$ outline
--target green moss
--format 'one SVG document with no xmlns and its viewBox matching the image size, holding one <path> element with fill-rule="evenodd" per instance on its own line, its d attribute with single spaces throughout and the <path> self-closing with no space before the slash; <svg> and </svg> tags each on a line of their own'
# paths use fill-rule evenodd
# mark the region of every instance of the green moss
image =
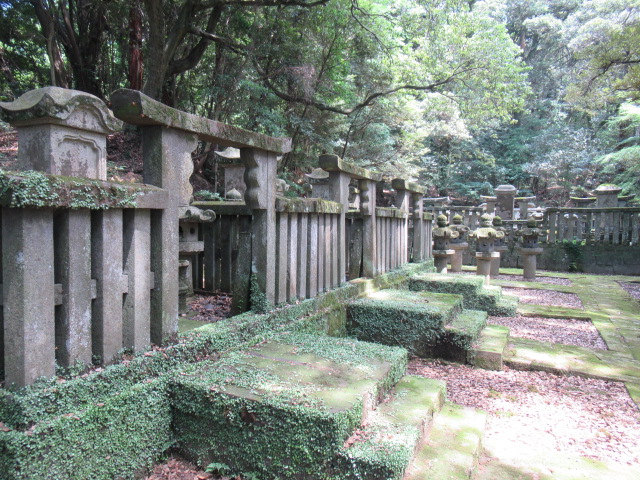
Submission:
<svg viewBox="0 0 640 480">
<path fill-rule="evenodd" d="M 7 173 L 0 170 L 0 203 L 14 208 L 37 207 L 67 207 L 73 209 L 85 208 L 103 210 L 111 208 L 134 208 L 136 204 L 136 198 L 146 189 L 129 185 L 103 182 L 77 178 L 48 175 L 41 172 L 33 171 Z"/>
</svg>

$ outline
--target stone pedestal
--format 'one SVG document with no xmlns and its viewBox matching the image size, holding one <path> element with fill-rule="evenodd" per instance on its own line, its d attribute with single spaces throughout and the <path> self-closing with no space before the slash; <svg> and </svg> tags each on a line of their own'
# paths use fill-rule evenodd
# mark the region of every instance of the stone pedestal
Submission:
<svg viewBox="0 0 640 480">
<path fill-rule="evenodd" d="M 476 274 L 484 277 L 485 286 L 490 283 L 491 268 L 492 261 L 495 257 L 499 259 L 500 253 L 493 251 L 491 252 L 477 252 L 476 257 L 477 265 Z"/>
<path fill-rule="evenodd" d="M 509 248 L 506 245 L 502 246 L 495 246 L 495 252 L 498 253 L 498 257 L 492 258 L 491 265 L 491 277 L 497 277 L 499 274 L 501 258 L 501 253 L 506 252 Z"/>
<path fill-rule="evenodd" d="M 451 272 L 461 272 L 462 270 L 463 253 L 468 249 L 469 244 L 466 242 L 462 242 L 460 243 L 452 243 L 449 245 L 450 249 L 454 251 L 454 253 L 451 257 Z"/>
<path fill-rule="evenodd" d="M 432 254 L 434 258 L 434 264 L 437 273 L 441 273 L 446 274 L 447 272 L 447 266 L 449 262 L 449 257 L 455 254 L 455 250 L 451 249 L 445 250 L 433 250 Z"/>
<path fill-rule="evenodd" d="M 543 252 L 543 248 L 539 247 L 531 248 L 525 248 L 523 247 L 519 249 L 519 253 L 522 259 L 523 269 L 523 276 L 525 280 L 534 280 L 536 276 L 537 262 L 537 256 Z"/>
</svg>

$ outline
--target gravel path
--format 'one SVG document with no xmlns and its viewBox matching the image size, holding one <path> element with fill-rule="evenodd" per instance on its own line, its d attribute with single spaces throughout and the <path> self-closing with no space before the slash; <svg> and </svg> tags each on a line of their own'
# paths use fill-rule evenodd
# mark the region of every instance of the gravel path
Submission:
<svg viewBox="0 0 640 480">
<path fill-rule="evenodd" d="M 570 279 L 561 277 L 537 276 L 534 280 L 529 280 L 525 279 L 522 275 L 513 275 L 501 274 L 496 277 L 491 277 L 499 280 L 523 282 L 525 281 L 528 282 L 542 283 L 567 286 L 572 286 L 572 283 Z"/>
<path fill-rule="evenodd" d="M 520 303 L 544 305 L 578 309 L 583 309 L 582 303 L 576 294 L 559 292 L 550 290 L 530 289 L 511 287 L 502 287 L 503 293 L 514 296 L 519 298 Z"/>
<path fill-rule="evenodd" d="M 510 328 L 510 336 L 567 345 L 572 345 L 595 349 L 608 350 L 607 346 L 594 325 L 589 320 L 533 317 L 518 316 L 512 317 L 501 317 L 491 316 L 487 319 L 489 324 L 504 326 Z"/>
<path fill-rule="evenodd" d="M 622 383 L 571 376 L 560 376 L 544 372 L 529 372 L 512 370 L 508 368 L 502 371 L 489 371 L 456 364 L 447 364 L 421 359 L 413 359 L 408 367 L 410 373 L 447 381 L 447 398 L 456 403 L 481 409 L 489 413 L 486 436 L 506 443 L 511 442 L 536 450 L 555 451 L 623 464 L 640 466 L 640 414 Z"/>
<path fill-rule="evenodd" d="M 632 282 L 618 282 L 627 293 L 637 300 L 640 300 L 640 283 Z"/>
</svg>

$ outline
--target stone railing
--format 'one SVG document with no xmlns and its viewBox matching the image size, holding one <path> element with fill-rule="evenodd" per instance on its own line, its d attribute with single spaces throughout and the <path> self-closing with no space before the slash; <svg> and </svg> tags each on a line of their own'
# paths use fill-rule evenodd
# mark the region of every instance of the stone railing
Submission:
<svg viewBox="0 0 640 480">
<path fill-rule="evenodd" d="M 638 245 L 640 230 L 640 208 L 622 207 L 624 208 L 547 208 L 543 216 L 542 228 L 548 230 L 547 243 L 560 243 L 564 240 L 576 240 L 583 241 L 588 244 L 617 245 Z"/>
<path fill-rule="evenodd" d="M 178 297 L 179 215 L 190 202 L 191 153 L 199 139 L 239 148 L 249 169 L 249 190 L 255 234 L 250 245 L 260 284 L 264 287 L 265 272 L 275 266 L 275 242 L 267 243 L 273 250 L 265 249 L 262 238 L 275 239 L 275 231 L 265 228 L 265 216 L 275 218 L 275 186 L 262 188 L 261 177 L 266 169 L 275 175 L 276 155 L 289 151 L 290 141 L 256 134 L 174 110 L 135 91 L 119 90 L 111 96 L 112 113 L 100 99 L 80 92 L 51 87 L 29 92 L 12 103 L 0 103 L 2 117 L 18 129 L 19 146 L 16 172 L 0 172 L 0 269 L 2 273 L 0 324 L 0 374 L 7 384 L 27 385 L 40 376 L 53 377 L 56 364 L 65 367 L 78 363 L 109 362 L 123 347 L 138 351 L 174 335 L 177 331 Z M 143 135 L 144 185 L 106 182 L 106 136 L 121 128 L 121 122 L 114 117 L 139 126 Z"/>
<path fill-rule="evenodd" d="M 398 208 L 375 207 L 375 186 L 381 179 L 379 175 L 345 162 L 333 154 L 320 157 L 320 166 L 330 174 L 324 198 L 296 199 L 277 197 L 274 204 L 273 235 L 275 261 L 273 269 L 267 272 L 268 283 L 272 288 L 262 292 L 270 302 L 276 303 L 314 297 L 320 292 L 336 287 L 348 279 L 374 276 L 398 267 L 410 261 L 421 262 L 431 257 L 431 216 L 422 211 L 422 198 L 424 191 L 421 187 L 401 180 L 394 180 L 393 185 L 397 193 Z M 194 202 L 194 206 L 215 211 L 217 219 L 214 223 L 204 227 L 204 251 L 199 260 L 195 275 L 196 287 L 209 291 L 219 289 L 233 293 L 233 313 L 244 311 L 250 303 L 249 292 L 251 280 L 251 253 L 250 249 L 242 246 L 243 236 L 253 232 L 250 208 L 243 202 Z M 357 181 L 359 193 L 358 210 L 349 210 L 349 183 Z"/>
</svg>

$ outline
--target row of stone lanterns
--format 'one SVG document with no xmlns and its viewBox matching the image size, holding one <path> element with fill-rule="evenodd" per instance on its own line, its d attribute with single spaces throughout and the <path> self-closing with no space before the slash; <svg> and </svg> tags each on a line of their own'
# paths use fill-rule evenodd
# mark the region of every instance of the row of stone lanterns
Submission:
<svg viewBox="0 0 640 480">
<path fill-rule="evenodd" d="M 453 225 L 449 226 L 445 215 L 438 215 L 437 220 L 437 226 L 432 232 L 434 244 L 433 254 L 436 271 L 440 273 L 447 273 L 447 266 L 450 261 L 452 272 L 460 272 L 462 268 L 462 254 L 469 246 L 466 236 L 476 240 L 476 257 L 477 265 L 476 274 L 484 277 L 487 285 L 491 276 L 498 276 L 499 270 L 501 253 L 507 251 L 507 231 L 502 225 L 502 219 L 498 216 L 492 218 L 488 213 L 481 216 L 481 227 L 471 232 L 468 227 L 462 225 L 462 216 L 456 215 L 453 219 Z M 546 233 L 538 227 L 535 218 L 529 218 L 526 227 L 515 232 L 516 237 L 521 237 L 521 246 L 517 252 L 523 257 L 524 277 L 527 281 L 535 279 L 537 258 L 543 250 L 539 245 L 539 238 Z"/>
</svg>

